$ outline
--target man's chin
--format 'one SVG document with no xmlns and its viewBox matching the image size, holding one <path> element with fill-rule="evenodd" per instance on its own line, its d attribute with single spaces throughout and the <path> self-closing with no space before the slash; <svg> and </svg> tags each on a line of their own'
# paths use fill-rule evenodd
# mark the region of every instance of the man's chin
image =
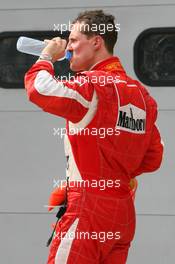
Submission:
<svg viewBox="0 0 175 264">
<path fill-rule="evenodd" d="M 81 69 L 83 68 L 77 65 L 72 64 L 74 63 L 70 63 L 70 69 L 75 72 L 79 72 L 84 70 L 85 69 Z"/>
</svg>

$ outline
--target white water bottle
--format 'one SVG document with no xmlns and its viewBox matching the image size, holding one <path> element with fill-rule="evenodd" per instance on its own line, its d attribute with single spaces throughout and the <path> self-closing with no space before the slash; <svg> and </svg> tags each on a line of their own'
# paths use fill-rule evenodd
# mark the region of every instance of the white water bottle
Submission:
<svg viewBox="0 0 175 264">
<path fill-rule="evenodd" d="M 43 41 L 42 41 L 31 38 L 21 36 L 18 40 L 16 46 L 18 51 L 19 51 L 23 53 L 34 55 L 36 56 L 40 56 L 42 52 L 42 51 L 47 45 L 48 44 Z M 64 57 L 57 60 L 60 61 L 65 59 L 70 60 L 72 56 L 72 52 L 68 51 L 66 51 L 66 53 Z"/>
</svg>

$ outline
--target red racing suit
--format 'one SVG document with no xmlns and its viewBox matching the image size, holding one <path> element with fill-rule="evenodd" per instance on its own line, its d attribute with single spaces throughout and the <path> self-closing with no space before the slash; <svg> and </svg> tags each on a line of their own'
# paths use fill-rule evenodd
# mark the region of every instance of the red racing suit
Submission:
<svg viewBox="0 0 175 264">
<path fill-rule="evenodd" d="M 65 151 L 69 165 L 67 171 L 70 183 L 68 190 L 68 207 L 66 212 L 58 223 L 55 236 L 51 245 L 48 264 L 112 264 L 116 263 L 121 264 L 126 263 L 129 248 L 135 232 L 135 212 L 132 198 L 130 194 L 129 185 L 130 179 L 145 172 L 151 172 L 157 170 L 161 164 L 163 149 L 159 132 L 155 124 L 157 116 L 157 106 L 155 101 L 140 83 L 128 77 L 117 57 L 112 57 L 97 64 L 89 71 L 79 73 L 71 80 L 62 82 L 54 78 L 54 68 L 50 62 L 42 61 L 35 63 L 25 76 L 25 85 L 29 99 L 45 111 L 62 117 L 67 120 L 67 132 L 65 136 Z M 80 185 L 74 183 L 80 182 Z"/>
</svg>

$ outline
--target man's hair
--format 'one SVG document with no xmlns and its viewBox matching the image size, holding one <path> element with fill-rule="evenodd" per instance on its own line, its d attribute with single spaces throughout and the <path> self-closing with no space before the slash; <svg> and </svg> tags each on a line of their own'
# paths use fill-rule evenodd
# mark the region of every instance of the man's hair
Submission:
<svg viewBox="0 0 175 264">
<path fill-rule="evenodd" d="M 116 26 L 114 22 L 115 18 L 113 15 L 107 14 L 104 13 L 103 10 L 94 10 L 90 11 L 85 11 L 79 14 L 78 17 L 71 23 L 74 24 L 78 22 L 83 24 L 80 30 L 81 32 L 89 37 L 96 35 L 100 35 L 103 39 L 105 44 L 105 46 L 109 53 L 113 54 L 113 50 L 116 42 L 118 34 Z"/>
</svg>

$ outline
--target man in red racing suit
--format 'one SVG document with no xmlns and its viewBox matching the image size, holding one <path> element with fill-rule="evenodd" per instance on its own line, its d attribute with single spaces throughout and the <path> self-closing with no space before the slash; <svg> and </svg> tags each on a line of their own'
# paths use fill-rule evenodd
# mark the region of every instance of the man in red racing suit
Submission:
<svg viewBox="0 0 175 264">
<path fill-rule="evenodd" d="M 163 150 L 159 132 L 155 124 L 157 116 L 157 106 L 155 101 L 141 84 L 127 76 L 118 58 L 113 56 L 107 48 L 105 41 L 112 42 L 96 32 L 89 37 L 81 28 L 83 14 L 73 23 L 78 26 L 73 28 L 70 35 L 67 49 L 73 52 L 73 56 L 70 62 L 70 67 L 78 72 L 73 80 L 62 82 L 54 78 L 54 69 L 52 63 L 62 56 L 66 46 L 66 42 L 59 38 L 49 41 L 40 58 L 25 75 L 25 85 L 29 100 L 47 112 L 65 118 L 67 122 L 65 140 L 65 151 L 69 164 L 67 171 L 67 177 L 69 177 L 69 186 L 67 192 L 68 207 L 66 212 L 58 223 L 55 235 L 52 242 L 48 259 L 48 264 L 122 264 L 126 263 L 129 248 L 135 232 L 135 213 L 133 201 L 130 192 L 129 184 L 131 179 L 145 172 L 151 172 L 156 170 L 160 167 Z M 88 11 L 84 13 L 85 23 L 89 23 L 87 17 L 95 19 L 95 17 L 106 19 L 106 23 L 113 22 L 113 17 L 105 14 L 101 11 Z"/>
</svg>

